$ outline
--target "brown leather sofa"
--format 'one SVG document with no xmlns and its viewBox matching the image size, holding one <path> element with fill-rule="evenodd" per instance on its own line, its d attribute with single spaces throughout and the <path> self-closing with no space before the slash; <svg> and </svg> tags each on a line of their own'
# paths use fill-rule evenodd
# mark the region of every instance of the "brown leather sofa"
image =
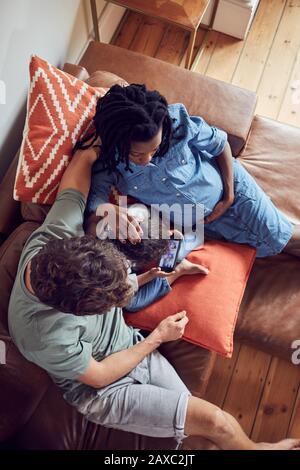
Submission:
<svg viewBox="0 0 300 470">
<path fill-rule="evenodd" d="M 158 89 L 171 102 L 183 102 L 191 114 L 202 115 L 209 123 L 213 123 L 227 131 L 234 156 L 238 158 L 280 208 L 296 223 L 300 223 L 300 180 L 298 174 L 300 166 L 300 130 L 257 116 L 253 118 L 256 101 L 254 93 L 200 75 L 139 54 L 109 45 L 91 42 L 78 67 L 67 63 L 66 71 L 94 85 L 99 84 L 96 71 L 103 70 L 117 74 L 130 83 L 145 83 L 148 87 Z M 133 434 L 107 429 L 87 421 L 64 401 L 60 392 L 45 372 L 22 357 L 10 339 L 7 323 L 7 307 L 21 250 L 30 233 L 40 224 L 49 208 L 32 204 L 21 204 L 13 200 L 12 191 L 18 155 L 17 154 L 0 186 L 0 232 L 2 239 L 0 250 L 0 340 L 6 344 L 6 364 L 0 365 L 0 445 L 4 448 L 35 449 L 175 449 L 175 441 L 171 439 L 148 438 Z M 269 352 L 289 360 L 292 352 L 291 345 L 292 341 L 300 338 L 300 291 L 299 260 L 286 254 L 272 258 L 256 261 L 241 305 L 236 333 L 237 337 Z M 183 341 L 163 345 L 162 350 L 194 395 L 202 397 L 213 367 L 215 356 L 210 352 Z"/>
</svg>

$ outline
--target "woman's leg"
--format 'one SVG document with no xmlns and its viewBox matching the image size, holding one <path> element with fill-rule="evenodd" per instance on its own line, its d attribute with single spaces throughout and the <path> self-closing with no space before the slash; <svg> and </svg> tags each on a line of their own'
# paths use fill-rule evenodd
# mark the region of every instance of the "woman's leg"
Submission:
<svg viewBox="0 0 300 470">
<path fill-rule="evenodd" d="M 299 249 L 299 228 L 294 235 L 294 241 L 291 242 L 293 236 L 294 226 L 282 212 L 275 206 L 271 200 L 258 185 L 252 176 L 237 162 L 235 164 L 235 200 L 231 207 L 220 217 L 214 221 L 205 225 L 205 230 L 208 237 L 217 238 L 221 236 L 228 241 L 238 243 L 247 244 L 255 248 L 257 257 L 264 257 L 276 255 L 286 249 L 289 244 L 292 243 L 288 248 L 295 254 Z"/>
<path fill-rule="evenodd" d="M 300 257 L 300 225 L 295 225 L 292 237 L 286 246 L 283 251 L 292 255 Z"/>
<path fill-rule="evenodd" d="M 216 406 L 197 397 L 189 397 L 185 425 L 185 434 L 190 435 L 198 435 L 212 442 L 218 448 L 225 450 L 283 450 L 300 449 L 300 439 L 286 439 L 274 444 L 262 443 L 255 443 L 247 437 L 237 421 L 230 415 Z"/>
</svg>

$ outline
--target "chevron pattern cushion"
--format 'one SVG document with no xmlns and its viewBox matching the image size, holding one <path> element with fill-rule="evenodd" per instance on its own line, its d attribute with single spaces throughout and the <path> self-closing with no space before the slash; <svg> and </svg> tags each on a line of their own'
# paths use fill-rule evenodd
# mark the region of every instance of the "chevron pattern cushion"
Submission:
<svg viewBox="0 0 300 470">
<path fill-rule="evenodd" d="M 30 84 L 27 103 L 27 113 L 14 190 L 14 199 L 26 202 L 45 204 L 50 204 L 54 202 L 58 186 L 63 173 L 71 158 L 73 147 L 78 140 L 91 129 L 97 99 L 107 92 L 108 88 L 95 88 L 88 85 L 84 82 L 58 69 L 46 61 L 36 56 L 32 56 L 30 64 Z"/>
</svg>

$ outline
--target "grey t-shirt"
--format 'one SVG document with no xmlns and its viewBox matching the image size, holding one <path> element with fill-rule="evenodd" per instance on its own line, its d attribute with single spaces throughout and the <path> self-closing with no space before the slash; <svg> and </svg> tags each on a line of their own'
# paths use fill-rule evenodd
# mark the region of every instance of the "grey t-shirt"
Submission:
<svg viewBox="0 0 300 470">
<path fill-rule="evenodd" d="M 55 238 L 61 239 L 70 237 L 83 235 L 82 223 L 85 206 L 85 199 L 81 193 L 75 190 L 68 189 L 61 192 L 57 198 L 42 226 L 35 231 L 29 238 L 22 252 L 14 285 L 11 295 L 8 314 L 9 330 L 14 341 L 22 354 L 30 361 L 38 365 L 47 371 L 56 383 L 66 391 L 72 391 L 82 385 L 76 379 L 85 372 L 91 357 L 98 361 L 111 354 L 128 348 L 140 340 L 138 330 L 126 325 L 120 308 L 114 308 L 101 314 L 78 316 L 61 312 L 44 304 L 27 290 L 24 280 L 24 272 L 28 263 L 49 240 Z"/>
</svg>

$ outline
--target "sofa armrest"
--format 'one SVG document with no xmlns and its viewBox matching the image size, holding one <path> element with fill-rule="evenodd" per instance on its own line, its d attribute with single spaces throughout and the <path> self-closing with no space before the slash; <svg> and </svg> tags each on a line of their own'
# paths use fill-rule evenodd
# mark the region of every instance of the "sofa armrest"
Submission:
<svg viewBox="0 0 300 470">
<path fill-rule="evenodd" d="M 13 192 L 15 176 L 18 163 L 19 151 L 15 156 L 8 169 L 0 185 L 0 234 L 6 236 L 8 235 L 18 226 L 22 219 L 21 216 L 20 206 L 20 202 L 13 200 Z"/>
<path fill-rule="evenodd" d="M 156 89 L 165 96 L 169 103 L 182 102 L 187 108 L 190 114 L 202 116 L 207 122 L 223 129 L 228 133 L 230 145 L 235 156 L 239 154 L 245 143 L 252 123 L 257 97 L 255 93 L 202 75 L 145 55 L 111 45 L 92 41 L 89 45 L 80 62 L 81 66 L 85 67 L 90 75 L 97 70 L 105 70 L 121 77 L 129 83 L 143 83 L 151 89 Z"/>
</svg>

